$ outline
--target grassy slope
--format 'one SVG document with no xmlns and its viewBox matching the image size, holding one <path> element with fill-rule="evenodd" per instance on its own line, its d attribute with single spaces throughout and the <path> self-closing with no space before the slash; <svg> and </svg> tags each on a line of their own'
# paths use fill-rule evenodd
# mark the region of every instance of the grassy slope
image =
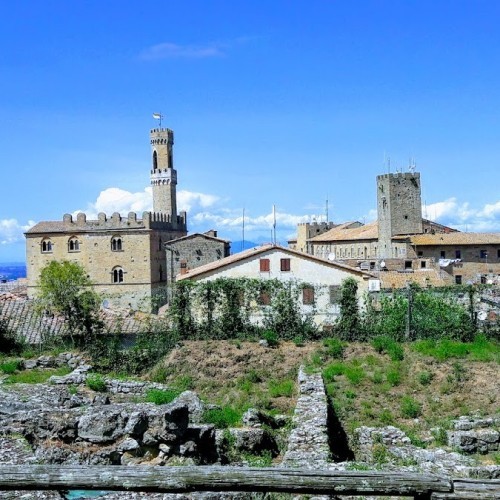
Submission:
<svg viewBox="0 0 500 500">
<path fill-rule="evenodd" d="M 298 347 L 292 343 L 282 343 L 276 348 L 264 348 L 253 342 L 203 341 L 190 341 L 174 351 L 150 373 L 149 379 L 168 383 L 182 390 L 189 389 L 195 390 L 207 401 L 230 407 L 241 413 L 250 406 L 277 413 L 292 413 L 296 402 L 295 381 L 298 367 L 304 363 L 309 370 L 321 370 L 335 409 L 349 435 L 359 425 L 377 426 L 396 425 L 407 432 L 415 444 L 439 444 L 439 437 L 432 437 L 430 430 L 435 427 L 447 428 L 452 418 L 468 414 L 494 415 L 499 413 L 499 344 L 491 344 L 465 348 L 455 345 L 435 346 L 423 343 L 404 346 L 404 359 L 393 361 L 389 354 L 377 352 L 371 345 L 357 343 L 345 344 L 343 352 L 319 342 Z"/>
</svg>

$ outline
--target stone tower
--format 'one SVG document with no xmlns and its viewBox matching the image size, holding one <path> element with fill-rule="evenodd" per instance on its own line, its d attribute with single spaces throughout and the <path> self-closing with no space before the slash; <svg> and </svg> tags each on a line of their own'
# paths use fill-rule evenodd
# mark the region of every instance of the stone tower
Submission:
<svg viewBox="0 0 500 500">
<path fill-rule="evenodd" d="M 420 174 L 415 172 L 385 174 L 377 176 L 377 201 L 378 223 L 378 257 L 383 258 L 393 257 L 392 248 L 392 237 L 397 235 L 414 234 L 419 234 L 423 232 L 422 223 L 421 193 Z"/>
<path fill-rule="evenodd" d="M 153 212 L 166 214 L 170 222 L 175 226 L 177 223 L 177 212 L 176 195 L 177 173 L 173 166 L 173 150 L 174 136 L 172 130 L 165 128 L 155 128 L 150 131 L 150 139 L 152 154 L 151 182 L 153 193 Z"/>
</svg>

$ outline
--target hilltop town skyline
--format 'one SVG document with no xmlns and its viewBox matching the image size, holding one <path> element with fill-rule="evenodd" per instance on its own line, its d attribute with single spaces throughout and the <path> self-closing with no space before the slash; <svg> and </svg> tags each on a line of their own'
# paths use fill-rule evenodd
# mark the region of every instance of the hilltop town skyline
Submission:
<svg viewBox="0 0 500 500">
<path fill-rule="evenodd" d="M 413 159 L 422 177 L 423 216 L 464 231 L 500 231 L 498 108 L 500 101 L 500 70 L 494 63 L 500 42 L 495 24 L 500 8 L 496 2 L 383 3 L 367 1 L 356 7 L 313 1 L 307 8 L 282 2 L 242 2 L 229 8 L 225 2 L 187 2 L 177 6 L 154 1 L 145 9 L 116 2 L 75 4 L 55 1 L 48 6 L 29 1 L 6 7 L 0 23 L 1 70 L 5 77 L 0 82 L 0 118 L 3 173 L 0 207 L 0 262 L 24 260 L 24 232 L 37 221 L 62 219 L 64 213 L 86 212 L 89 218 L 104 213 L 151 210 L 152 204 L 149 182 L 149 129 L 157 125 L 151 113 L 162 112 L 164 125 L 174 129 L 179 210 L 187 210 L 189 232 L 217 229 L 222 238 L 241 240 L 242 213 L 245 208 L 245 238 L 254 242 L 270 241 L 273 219 L 272 206 L 276 204 L 278 240 L 284 242 L 296 233 L 296 223 L 324 219 L 327 197 L 330 219 L 337 223 L 352 219 L 367 223 L 376 218 L 375 176 L 390 171 L 405 170 Z"/>
</svg>

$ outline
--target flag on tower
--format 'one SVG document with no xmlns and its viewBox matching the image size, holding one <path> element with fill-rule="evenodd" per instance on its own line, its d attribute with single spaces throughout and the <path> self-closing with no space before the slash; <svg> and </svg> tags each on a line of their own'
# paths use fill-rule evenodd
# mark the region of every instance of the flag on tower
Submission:
<svg viewBox="0 0 500 500">
<path fill-rule="evenodd" d="M 153 118 L 156 119 L 161 120 L 162 116 L 161 113 L 153 113 Z"/>
</svg>

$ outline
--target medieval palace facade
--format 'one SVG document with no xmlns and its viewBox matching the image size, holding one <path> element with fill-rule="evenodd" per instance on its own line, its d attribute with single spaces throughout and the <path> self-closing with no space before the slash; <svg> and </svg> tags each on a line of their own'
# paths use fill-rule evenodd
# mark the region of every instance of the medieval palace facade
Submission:
<svg viewBox="0 0 500 500">
<path fill-rule="evenodd" d="M 85 213 L 79 213 L 75 218 L 68 214 L 64 215 L 61 221 L 44 221 L 37 224 L 26 232 L 28 295 L 32 297 L 36 294 L 36 289 L 41 269 L 52 260 L 65 260 L 77 262 L 85 269 L 96 290 L 115 306 L 149 309 L 151 303 L 147 300 L 169 281 L 165 246 L 165 242 L 187 236 L 187 212 L 177 213 L 176 187 L 177 183 L 177 174 L 173 164 L 173 151 L 174 135 L 172 130 L 165 128 L 155 128 L 150 131 L 152 162 L 150 175 L 153 195 L 153 212 L 143 212 L 141 218 L 133 211 L 123 218 L 118 212 L 108 216 L 103 213 L 98 214 L 97 220 L 87 220 Z"/>
</svg>

